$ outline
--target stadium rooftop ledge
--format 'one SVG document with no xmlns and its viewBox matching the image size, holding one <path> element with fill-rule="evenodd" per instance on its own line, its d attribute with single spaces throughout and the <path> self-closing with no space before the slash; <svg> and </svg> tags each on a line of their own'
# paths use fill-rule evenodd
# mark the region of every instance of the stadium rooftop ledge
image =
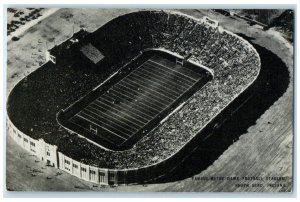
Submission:
<svg viewBox="0 0 300 202">
<path fill-rule="evenodd" d="M 29 75 L 26 79 L 18 83 L 9 95 L 7 111 L 11 122 L 20 130 L 29 136 L 36 139 L 42 138 L 51 145 L 57 145 L 59 152 L 79 162 L 101 168 L 124 170 L 133 170 L 158 165 L 173 157 L 198 135 L 206 137 L 201 131 L 213 124 L 217 117 L 233 102 L 249 89 L 257 78 L 260 71 L 260 58 L 254 47 L 245 40 L 230 32 L 214 27 L 207 23 L 176 12 L 142 11 L 127 14 L 117 17 L 94 32 L 88 35 L 92 40 L 85 39 L 103 53 L 111 68 L 102 64 L 106 71 L 102 73 L 84 58 L 73 58 L 81 64 L 74 63 L 72 67 L 54 65 L 49 62 Z M 123 66 L 109 63 L 118 59 L 121 64 L 129 61 L 125 58 L 133 58 L 146 48 L 163 49 L 178 55 L 182 55 L 182 50 L 189 49 L 193 55 L 187 60 L 212 72 L 213 78 L 189 98 L 181 108 L 170 116 L 163 124 L 151 131 L 137 142 L 132 148 L 124 151 L 115 151 L 107 150 L 95 145 L 67 130 L 61 128 L 56 119 L 57 112 L 66 108 L 90 92 L 111 75 Z M 117 43 L 116 37 L 123 33 L 123 43 Z M 132 29 L 140 37 L 133 37 Z M 123 61 L 119 57 L 124 54 Z M 81 67 L 88 64 L 85 69 Z M 175 43 L 173 39 L 177 39 Z"/>
</svg>

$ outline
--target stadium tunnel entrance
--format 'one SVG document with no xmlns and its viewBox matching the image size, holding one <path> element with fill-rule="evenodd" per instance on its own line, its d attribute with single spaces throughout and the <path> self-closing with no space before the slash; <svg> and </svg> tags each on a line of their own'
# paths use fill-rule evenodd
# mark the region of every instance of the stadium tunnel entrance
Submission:
<svg viewBox="0 0 300 202">
<path fill-rule="evenodd" d="M 163 163 L 163 165 L 153 167 L 152 169 L 142 170 L 133 177 L 138 177 L 140 183 L 161 183 L 172 182 L 185 179 L 191 177 L 200 173 L 209 167 L 231 145 L 238 140 L 241 135 L 245 133 L 250 126 L 255 125 L 257 119 L 279 99 L 286 91 L 288 87 L 290 79 L 288 69 L 282 60 L 273 53 L 265 48 L 250 42 L 251 38 L 248 38 L 244 35 L 240 35 L 251 43 L 255 48 L 259 54 L 261 59 L 261 71 L 256 81 L 232 103 L 203 130 L 185 147 L 172 158 Z M 151 175 L 153 177 L 150 181 Z"/>
</svg>

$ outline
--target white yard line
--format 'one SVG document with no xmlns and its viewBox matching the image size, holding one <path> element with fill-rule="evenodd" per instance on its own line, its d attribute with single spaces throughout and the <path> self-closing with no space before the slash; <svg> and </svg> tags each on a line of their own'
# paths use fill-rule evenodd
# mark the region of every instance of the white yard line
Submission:
<svg viewBox="0 0 300 202">
<path fill-rule="evenodd" d="M 100 111 L 105 109 L 104 107 L 99 105 L 95 103 L 92 104 L 96 105 L 98 108 L 95 107 L 91 106 L 91 108 L 90 109 L 86 108 L 85 109 L 91 112 L 98 111 L 96 112 L 101 112 L 96 114 L 104 118 L 108 118 L 107 117 L 103 117 L 103 115 L 115 120 L 115 121 L 120 122 L 123 124 L 127 125 L 127 126 L 131 128 L 129 129 L 134 129 L 138 130 L 141 126 L 136 124 L 136 123 L 133 122 L 124 117 L 124 118 L 121 116 L 117 114 L 112 112 L 112 114 L 120 118 L 122 119 L 121 120 L 116 118 L 109 114 L 102 111 Z M 128 125 L 127 123 L 123 122 L 122 118 L 123 119 L 126 119 L 125 120 L 130 122 L 133 125 Z M 123 128 L 122 126 L 118 124 L 118 126 Z M 125 128 L 124 128 L 126 130 L 130 130 Z M 102 110 L 98 109 L 99 108 L 101 108 L 101 109 Z"/>
<path fill-rule="evenodd" d="M 39 22 L 44 19 L 53 14 L 61 8 L 53 8 L 49 9 L 43 13 L 44 14 L 36 19 L 32 20 L 24 25 L 20 27 L 10 34 L 7 38 L 7 42 L 10 42 L 13 36 L 14 37 L 18 37 L 22 34 L 27 30 L 38 23 Z"/>
<path fill-rule="evenodd" d="M 166 101 L 163 99 L 159 97 L 153 93 L 150 94 L 154 97 L 155 97 L 156 100 L 166 105 L 167 103 L 168 105 L 168 101 Z M 125 81 L 122 82 L 132 88 L 136 88 L 137 87 L 132 84 Z M 168 100 L 172 101 L 172 99 L 171 99 L 167 97 L 164 98 L 168 98 Z M 158 93 L 160 97 L 162 95 L 158 92 L 157 95 Z M 146 90 L 142 90 L 145 92 L 146 92 Z"/>
<path fill-rule="evenodd" d="M 111 90 L 116 92 L 114 93 L 117 97 L 119 93 L 120 95 L 121 93 L 121 95 L 126 97 L 128 101 L 131 99 L 130 95 L 126 94 L 123 92 L 119 92 L 113 89 Z M 146 107 L 151 108 L 154 112 L 155 110 L 155 114 L 156 113 L 160 111 L 156 111 L 159 109 L 156 109 L 150 106 L 145 103 L 141 102 L 138 103 L 142 105 L 145 107 L 146 111 L 147 110 L 151 112 L 151 111 L 146 108 Z M 138 106 L 137 104 L 136 106 Z"/>
<path fill-rule="evenodd" d="M 89 119 L 91 118 L 86 118 L 78 114 L 74 115 L 77 116 L 90 122 L 107 131 L 121 138 L 122 139 L 126 140 L 125 138 L 112 131 L 111 130 L 106 128 L 106 127 L 100 125 L 91 120 Z M 91 117 L 91 116 L 87 114 L 82 112 L 85 116 Z M 106 124 L 104 123 L 99 120 L 97 121 L 101 122 L 104 126 Z M 113 128 L 119 132 L 119 130 L 113 127 L 111 128 Z"/>
<path fill-rule="evenodd" d="M 124 86 L 120 84 L 117 85 L 119 85 L 125 88 L 126 88 L 126 89 L 125 93 L 126 92 L 132 96 L 135 97 L 133 96 L 140 95 L 137 97 L 141 98 L 141 97 L 145 98 L 146 97 L 146 99 L 143 99 L 143 102 L 145 102 L 149 104 L 153 105 L 159 109 L 161 108 L 161 106 L 156 104 L 153 102 L 154 103 L 149 103 L 148 99 L 152 100 L 153 101 L 157 101 L 157 100 L 150 98 L 152 97 L 147 97 L 148 95 L 146 93 L 142 94 L 139 94 L 139 91 L 134 90 L 129 88 L 129 87 Z M 116 88 L 121 89 L 117 86 L 113 86 Z M 137 94 L 134 94 L 135 92 Z M 134 93 L 132 93 L 133 91 Z M 128 91 L 129 90 L 131 91 Z"/>
<path fill-rule="evenodd" d="M 154 93 L 158 94 L 166 99 L 170 100 L 171 101 L 175 99 L 176 98 L 170 98 L 170 96 L 165 96 L 167 95 L 163 94 L 156 90 L 145 86 L 141 86 L 141 88 L 148 90 L 149 90 Z M 140 84 L 136 81 L 132 80 L 127 80 L 126 83 L 127 85 L 129 81 L 129 83 L 132 87 L 134 85 L 138 85 Z M 157 98 L 157 95 L 156 96 Z"/>
<path fill-rule="evenodd" d="M 114 120 L 114 124 L 115 122 L 117 126 L 127 131 L 128 132 L 133 132 L 137 131 L 140 127 L 136 128 L 133 127 L 123 122 L 123 121 L 116 118 L 110 115 L 105 113 L 100 110 L 95 108 L 89 109 L 85 108 L 84 114 L 85 113 L 87 112 L 93 114 L 93 115 L 88 114 L 92 117 L 98 120 L 98 117 L 100 117 L 104 119 L 105 120 L 111 121 L 109 119 L 109 118 Z M 129 129 L 117 123 L 118 121 L 119 123 L 127 125 L 129 127 L 130 127 Z M 112 126 L 112 124 L 109 125 Z"/>
<path fill-rule="evenodd" d="M 187 78 L 194 81 L 198 81 L 180 72 L 170 68 L 162 64 L 156 62 L 150 59 L 151 60 L 147 60 L 149 61 L 157 64 L 158 65 L 168 69 L 172 71 L 182 75 L 184 77 L 182 78 Z"/>
<path fill-rule="evenodd" d="M 147 119 L 151 118 L 149 119 L 152 119 L 152 115 L 151 117 L 150 115 L 145 113 L 139 109 L 135 107 L 129 106 L 131 105 L 125 105 L 132 109 L 132 112 L 136 114 L 140 117 L 142 116 L 140 115 L 139 115 L 135 112 L 139 112 L 139 113 L 144 115 L 146 117 L 150 117 L 148 118 Z M 104 97 L 105 100 L 109 101 L 110 100 L 106 100 L 108 99 Z"/>
<path fill-rule="evenodd" d="M 117 112 L 124 115 L 122 116 L 127 116 L 135 120 L 135 122 L 139 122 L 139 124 L 144 124 L 145 122 L 146 121 L 141 122 L 143 121 L 137 119 L 131 115 L 123 112 L 123 111 L 119 109 L 121 108 L 112 108 L 115 106 L 111 106 L 107 104 L 100 100 L 97 100 L 98 103 L 102 105 L 104 105 L 108 108 L 107 109 L 111 110 L 110 109 L 120 110 Z"/>
<path fill-rule="evenodd" d="M 131 117 L 135 119 L 141 123 L 142 124 L 144 124 L 146 120 L 145 119 L 145 118 L 136 113 L 132 111 L 131 110 L 132 114 L 134 114 L 139 117 L 139 120 L 138 120 L 134 117 L 132 115 L 128 115 Z M 110 101 L 106 99 L 103 97 L 102 96 L 102 100 L 97 99 L 97 103 L 98 102 L 102 104 L 105 104 L 107 107 L 112 108 L 116 106 L 112 106 L 107 104 L 102 101 L 104 100 L 110 102 Z M 119 112 L 126 115 L 127 114 L 122 111 L 122 107 L 120 105 L 116 105 L 117 108 L 115 109 L 119 110 Z M 141 120 L 142 118 L 143 120 L 143 121 Z"/>
</svg>

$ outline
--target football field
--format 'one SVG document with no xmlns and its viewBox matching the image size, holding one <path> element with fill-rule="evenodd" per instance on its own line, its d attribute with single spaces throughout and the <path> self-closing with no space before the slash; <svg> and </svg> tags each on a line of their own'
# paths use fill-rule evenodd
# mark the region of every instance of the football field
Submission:
<svg viewBox="0 0 300 202">
<path fill-rule="evenodd" d="M 155 55 L 149 59 L 111 87 L 105 92 L 83 109 L 70 118 L 71 122 L 79 127 L 104 139 L 110 143 L 117 146 L 121 145 L 138 133 L 145 134 L 149 131 L 146 126 L 154 120 L 162 118 L 162 113 L 167 110 L 182 96 L 187 92 L 200 80 L 206 76 L 189 68 L 182 66 L 162 57 Z"/>
</svg>

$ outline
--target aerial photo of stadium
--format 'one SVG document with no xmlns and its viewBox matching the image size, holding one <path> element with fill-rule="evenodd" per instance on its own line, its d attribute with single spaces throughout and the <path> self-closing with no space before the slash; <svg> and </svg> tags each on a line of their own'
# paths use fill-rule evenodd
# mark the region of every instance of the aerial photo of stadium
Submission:
<svg viewBox="0 0 300 202">
<path fill-rule="evenodd" d="M 293 10 L 233 10 L 212 9 L 208 10 L 190 9 L 98 9 L 8 8 L 7 101 L 7 122 L 6 187 L 12 191 L 220 191 L 292 191 L 293 117 Z M 269 17 L 265 23 L 262 19 L 267 12 Z"/>
</svg>

